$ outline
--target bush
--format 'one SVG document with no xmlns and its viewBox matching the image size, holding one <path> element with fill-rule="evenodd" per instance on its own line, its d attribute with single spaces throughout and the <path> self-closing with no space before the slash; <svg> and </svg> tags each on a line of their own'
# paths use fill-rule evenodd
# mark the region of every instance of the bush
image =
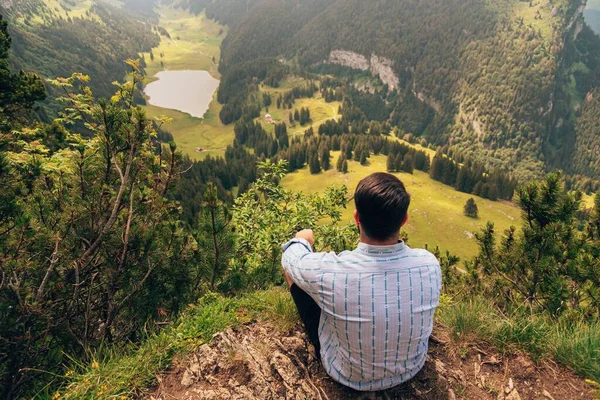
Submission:
<svg viewBox="0 0 600 400">
<path fill-rule="evenodd" d="M 476 203 L 474 199 L 473 198 L 469 198 L 464 206 L 464 215 L 471 218 L 478 218 L 478 208 Z"/>
</svg>

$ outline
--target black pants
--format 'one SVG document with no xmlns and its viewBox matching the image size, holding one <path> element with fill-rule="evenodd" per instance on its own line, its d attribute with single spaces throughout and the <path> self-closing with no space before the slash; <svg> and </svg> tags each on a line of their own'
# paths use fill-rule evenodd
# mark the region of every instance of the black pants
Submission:
<svg viewBox="0 0 600 400">
<path fill-rule="evenodd" d="M 290 289 L 291 294 L 299 313 L 301 319 L 304 325 L 309 340 L 314 347 L 316 352 L 317 358 L 320 359 L 320 350 L 321 346 L 319 341 L 318 332 L 321 310 L 314 300 L 305 292 L 295 284 L 293 284 Z"/>
</svg>

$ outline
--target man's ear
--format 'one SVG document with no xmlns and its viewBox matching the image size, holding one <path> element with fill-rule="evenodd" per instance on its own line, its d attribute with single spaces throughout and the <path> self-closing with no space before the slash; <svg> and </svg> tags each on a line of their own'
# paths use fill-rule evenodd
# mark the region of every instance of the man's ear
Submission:
<svg viewBox="0 0 600 400">
<path fill-rule="evenodd" d="M 408 213 L 407 213 L 404 218 L 400 226 L 402 227 L 403 226 L 407 223 L 408 219 Z"/>
<path fill-rule="evenodd" d="M 360 226 L 360 222 L 358 214 L 358 212 L 356 209 L 354 212 L 354 216 L 355 224 L 358 226 Z"/>
</svg>

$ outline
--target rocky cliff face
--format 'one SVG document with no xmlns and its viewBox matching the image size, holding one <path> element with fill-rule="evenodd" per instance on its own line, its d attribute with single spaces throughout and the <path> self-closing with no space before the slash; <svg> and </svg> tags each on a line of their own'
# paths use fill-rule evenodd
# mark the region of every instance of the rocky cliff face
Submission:
<svg viewBox="0 0 600 400">
<path fill-rule="evenodd" d="M 341 50 L 335 50 L 330 53 L 327 63 L 343 65 L 344 66 L 364 71 L 368 70 L 375 76 L 379 76 L 382 81 L 389 86 L 390 90 L 398 89 L 400 81 L 393 69 L 393 62 L 389 59 L 372 54 L 369 58 L 363 55 L 351 51 Z"/>
<path fill-rule="evenodd" d="M 0 0 L 0 9 L 10 10 L 13 5 L 14 1 L 12 0 Z"/>
</svg>

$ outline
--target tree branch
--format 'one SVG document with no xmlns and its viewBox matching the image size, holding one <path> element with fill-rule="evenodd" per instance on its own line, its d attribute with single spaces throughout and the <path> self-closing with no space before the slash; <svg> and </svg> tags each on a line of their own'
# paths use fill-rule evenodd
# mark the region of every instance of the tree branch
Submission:
<svg viewBox="0 0 600 400">
<path fill-rule="evenodd" d="M 56 236 L 55 247 L 53 253 L 51 257 L 50 264 L 40 285 L 38 288 L 36 298 L 36 302 L 40 303 L 44 296 L 44 292 L 45 286 L 56 265 L 58 261 L 58 250 L 59 244 L 61 240 L 59 236 Z"/>
</svg>

